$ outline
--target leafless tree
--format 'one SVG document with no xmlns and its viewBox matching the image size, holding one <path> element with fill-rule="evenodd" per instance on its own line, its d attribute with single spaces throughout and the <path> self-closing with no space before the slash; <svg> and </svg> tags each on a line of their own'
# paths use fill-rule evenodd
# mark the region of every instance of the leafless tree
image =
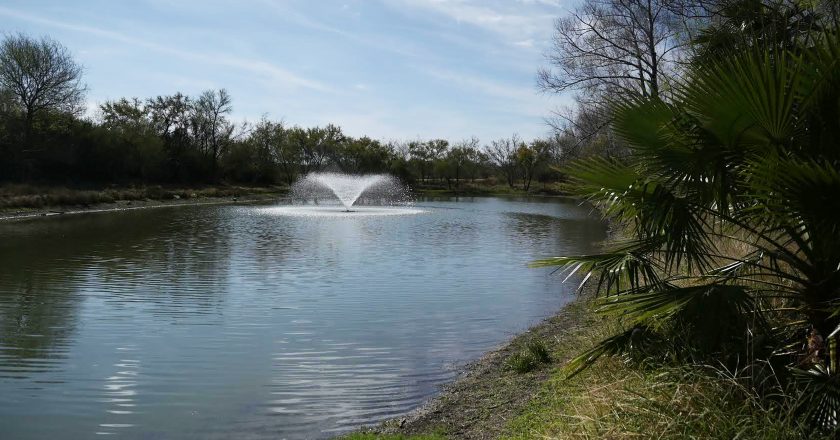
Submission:
<svg viewBox="0 0 840 440">
<path fill-rule="evenodd" d="M 516 182 L 519 167 L 518 152 L 519 148 L 524 145 L 518 135 L 515 134 L 509 138 L 505 138 L 493 141 L 487 149 L 487 153 L 491 161 L 494 165 L 505 177 L 510 188 L 514 188 L 515 180 Z"/>
<path fill-rule="evenodd" d="M 683 41 L 679 18 L 670 7 L 670 0 L 585 0 L 580 7 L 569 15 L 556 21 L 552 48 L 546 55 L 551 67 L 540 70 L 538 74 L 538 84 L 542 90 L 551 92 L 582 91 L 584 96 L 592 100 L 602 100 L 617 94 L 637 96 L 660 96 L 668 77 L 674 70 Z"/>
<path fill-rule="evenodd" d="M 82 83 L 82 67 L 74 61 L 70 53 L 63 45 L 49 38 L 33 39 L 23 34 L 7 35 L 0 44 L 0 89 L 5 90 L 13 96 L 23 115 L 24 125 L 24 145 L 28 147 L 29 138 L 35 118 L 45 111 L 59 111 L 77 114 L 81 112 L 86 88 Z"/>
<path fill-rule="evenodd" d="M 552 117 L 547 119 L 547 123 L 554 129 L 555 138 L 559 143 L 558 159 L 563 163 L 588 155 L 595 154 L 610 157 L 620 156 L 626 153 L 624 146 L 619 142 L 610 129 L 612 119 L 610 107 L 584 102 L 580 102 L 575 108 L 560 109 L 554 112 Z"/>
<path fill-rule="evenodd" d="M 218 161 L 220 157 L 232 136 L 235 127 L 227 120 L 227 116 L 232 112 L 231 96 L 224 88 L 217 91 L 208 90 L 202 93 L 200 97 L 193 103 L 192 126 L 193 134 L 199 148 L 211 159 L 212 175 L 214 179 L 217 175 Z"/>
</svg>

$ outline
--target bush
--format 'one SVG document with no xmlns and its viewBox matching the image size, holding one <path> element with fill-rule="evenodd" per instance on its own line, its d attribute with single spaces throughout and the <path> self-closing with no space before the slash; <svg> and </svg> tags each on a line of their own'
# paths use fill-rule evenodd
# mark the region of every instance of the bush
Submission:
<svg viewBox="0 0 840 440">
<path fill-rule="evenodd" d="M 518 373 L 527 373 L 537 368 L 539 364 L 538 360 L 528 351 L 524 349 L 524 351 L 511 355 L 507 362 L 509 368 Z"/>
<path fill-rule="evenodd" d="M 525 348 L 528 353 L 539 363 L 548 363 L 552 360 L 547 347 L 542 340 L 534 339 L 527 342 Z"/>
</svg>

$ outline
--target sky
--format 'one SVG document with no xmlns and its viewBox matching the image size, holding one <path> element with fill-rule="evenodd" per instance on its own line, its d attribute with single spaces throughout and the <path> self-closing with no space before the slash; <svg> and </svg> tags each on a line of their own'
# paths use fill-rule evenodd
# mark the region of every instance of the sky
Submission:
<svg viewBox="0 0 840 440">
<path fill-rule="evenodd" d="M 293 126 L 340 125 L 346 134 L 386 140 L 443 138 L 455 141 L 475 136 L 484 141 L 516 134 L 528 139 L 548 134 L 545 119 L 554 108 L 571 103 L 569 97 L 541 94 L 536 87 L 536 70 L 545 64 L 545 52 L 549 48 L 554 19 L 568 12 L 572 0 L 170 0 L 0 0 L 0 32 L 47 35 L 65 45 L 84 68 L 84 82 L 88 85 L 87 105 L 90 116 L 105 100 L 183 93 L 194 96 L 204 90 L 226 88 L 233 97 L 233 120 L 255 122 L 264 116 Z"/>
</svg>

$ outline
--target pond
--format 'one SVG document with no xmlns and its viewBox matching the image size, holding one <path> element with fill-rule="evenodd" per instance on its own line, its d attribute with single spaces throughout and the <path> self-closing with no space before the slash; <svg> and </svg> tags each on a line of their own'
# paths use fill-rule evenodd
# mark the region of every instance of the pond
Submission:
<svg viewBox="0 0 840 440">
<path fill-rule="evenodd" d="M 407 413 L 435 394 L 465 364 L 556 311 L 573 298 L 574 287 L 546 269 L 528 269 L 527 263 L 539 257 L 590 252 L 605 235 L 605 227 L 576 203 L 550 198 L 420 199 L 411 215 L 370 216 L 286 216 L 260 205 L 175 207 L 73 215 L 0 223 L 0 437 L 9 439 L 86 438 L 109 434 L 128 439 L 187 438 L 321 438 Z"/>
</svg>

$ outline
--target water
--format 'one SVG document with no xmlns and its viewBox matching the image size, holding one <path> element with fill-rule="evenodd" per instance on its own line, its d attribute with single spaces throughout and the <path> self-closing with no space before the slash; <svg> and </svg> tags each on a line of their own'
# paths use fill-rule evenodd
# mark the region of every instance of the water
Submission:
<svg viewBox="0 0 840 440">
<path fill-rule="evenodd" d="M 89 214 L 0 223 L 0 439 L 89 438 L 107 434 L 129 439 L 186 438 L 319 438 L 406 413 L 434 394 L 465 363 L 554 312 L 570 299 L 570 289 L 548 270 L 525 267 L 532 259 L 558 254 L 587 252 L 605 235 L 603 226 L 587 218 L 588 210 L 556 199 L 478 199 L 422 200 L 413 207 L 425 212 L 410 215 L 317 217 L 280 215 L 265 206 L 200 206 Z"/>
</svg>

